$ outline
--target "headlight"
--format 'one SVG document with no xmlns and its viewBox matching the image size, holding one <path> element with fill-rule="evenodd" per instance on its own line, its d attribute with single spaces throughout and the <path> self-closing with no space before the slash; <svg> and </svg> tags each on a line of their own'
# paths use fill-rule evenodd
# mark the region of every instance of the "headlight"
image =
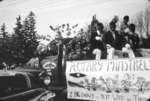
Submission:
<svg viewBox="0 0 150 101">
<path fill-rule="evenodd" d="M 46 76 L 43 81 L 45 85 L 49 85 L 51 82 L 51 77 L 50 76 Z"/>
<path fill-rule="evenodd" d="M 47 69 L 45 70 L 50 69 L 54 69 L 56 66 L 57 65 L 53 62 L 47 61 L 49 62 L 44 63 L 43 65 L 43 69 Z"/>
</svg>

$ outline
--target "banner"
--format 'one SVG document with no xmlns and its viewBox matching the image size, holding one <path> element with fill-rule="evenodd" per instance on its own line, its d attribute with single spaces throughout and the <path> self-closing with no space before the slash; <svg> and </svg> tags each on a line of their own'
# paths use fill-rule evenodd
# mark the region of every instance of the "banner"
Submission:
<svg viewBox="0 0 150 101">
<path fill-rule="evenodd" d="M 149 100 L 150 94 L 150 58 L 136 58 L 134 59 L 126 59 L 106 60 L 102 60 L 96 61 L 98 60 L 80 61 L 67 61 L 66 75 L 67 85 L 67 97 L 71 99 L 93 100 L 112 101 L 147 101 L 148 98 Z"/>
</svg>

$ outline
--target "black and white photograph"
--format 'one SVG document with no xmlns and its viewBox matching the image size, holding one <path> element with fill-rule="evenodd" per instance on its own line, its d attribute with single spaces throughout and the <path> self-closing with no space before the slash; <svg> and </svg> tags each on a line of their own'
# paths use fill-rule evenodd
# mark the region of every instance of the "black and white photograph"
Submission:
<svg viewBox="0 0 150 101">
<path fill-rule="evenodd" d="M 150 25 L 150 0 L 0 0 L 0 101 L 150 101 Z"/>
</svg>

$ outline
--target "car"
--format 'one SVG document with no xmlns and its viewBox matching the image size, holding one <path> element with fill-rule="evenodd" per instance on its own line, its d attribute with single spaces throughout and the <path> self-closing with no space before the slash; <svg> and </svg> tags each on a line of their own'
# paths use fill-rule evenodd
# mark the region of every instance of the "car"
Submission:
<svg viewBox="0 0 150 101">
<path fill-rule="evenodd" d="M 54 101 L 82 101 L 84 100 L 75 99 L 71 99 L 67 98 L 67 89 L 66 72 L 66 61 L 68 60 L 70 61 L 66 55 L 65 55 L 67 51 L 65 46 L 64 45 L 69 41 L 65 39 L 61 40 L 62 42 L 59 43 L 59 40 L 58 43 L 54 46 L 58 48 L 51 47 L 48 49 L 50 49 L 48 52 L 47 48 L 44 50 L 47 50 L 43 52 L 39 52 L 39 59 L 40 57 L 39 65 L 41 66 L 42 70 L 44 70 L 43 74 L 41 73 L 42 75 L 41 76 L 45 74 L 47 74 L 46 77 L 49 73 L 50 80 L 51 82 L 47 85 L 48 90 L 55 92 L 56 96 L 54 97 Z M 77 76 L 75 75 L 73 74 L 73 76 Z M 49 45 L 52 46 L 54 45 Z M 79 75 L 82 76 L 84 75 Z M 69 40 L 71 40 L 70 38 Z M 53 43 L 52 41 L 51 43 Z"/>
<path fill-rule="evenodd" d="M 44 86 L 42 81 L 41 83 L 41 80 L 31 73 L 27 72 L 23 72 L 10 70 L 0 70 L 0 101 L 53 101 L 54 97 L 55 97 L 55 93 L 49 90 L 47 90 L 45 84 Z"/>
</svg>

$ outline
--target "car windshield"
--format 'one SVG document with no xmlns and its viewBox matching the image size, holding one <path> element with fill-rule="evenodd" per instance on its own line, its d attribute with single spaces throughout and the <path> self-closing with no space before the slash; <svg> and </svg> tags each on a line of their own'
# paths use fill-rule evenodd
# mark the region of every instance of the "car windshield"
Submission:
<svg viewBox="0 0 150 101">
<path fill-rule="evenodd" d="M 33 88 L 39 88 L 44 87 L 44 86 L 38 75 L 30 75 L 29 78 L 30 76 L 31 86 Z"/>
<path fill-rule="evenodd" d="M 26 79 L 23 75 L 16 75 L 14 76 L 1 76 L 0 79 L 0 97 L 8 96 L 8 95 L 17 93 L 28 89 L 28 87 Z"/>
</svg>

